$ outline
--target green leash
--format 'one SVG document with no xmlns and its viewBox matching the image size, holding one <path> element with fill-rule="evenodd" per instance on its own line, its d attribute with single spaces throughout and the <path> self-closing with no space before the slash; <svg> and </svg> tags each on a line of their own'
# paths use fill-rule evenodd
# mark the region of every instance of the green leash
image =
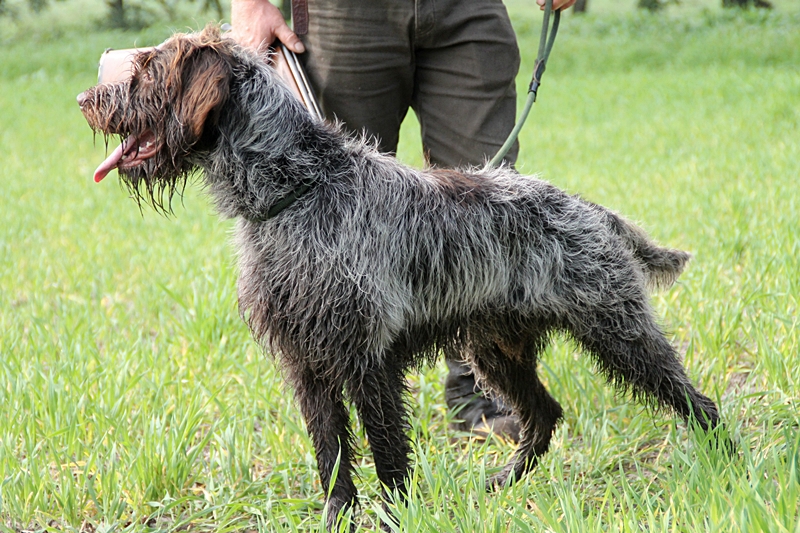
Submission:
<svg viewBox="0 0 800 533">
<path fill-rule="evenodd" d="M 536 99 L 538 89 L 556 36 L 560 19 L 560 10 L 554 11 L 552 28 L 550 25 L 550 18 L 553 0 L 546 0 L 542 29 L 537 58 L 534 68 L 533 76 L 528 91 L 526 102 L 519 119 L 503 145 L 495 156 L 488 163 L 489 167 L 496 167 L 503 159 L 515 142 Z"/>
</svg>

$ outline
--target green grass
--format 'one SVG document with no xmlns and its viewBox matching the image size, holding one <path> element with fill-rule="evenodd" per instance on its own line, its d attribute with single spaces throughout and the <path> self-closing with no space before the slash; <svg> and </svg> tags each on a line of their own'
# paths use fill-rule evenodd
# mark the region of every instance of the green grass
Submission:
<svg viewBox="0 0 800 533">
<path fill-rule="evenodd" d="M 694 252 L 694 259 L 676 287 L 654 297 L 656 308 L 686 356 L 686 366 L 702 390 L 717 400 L 740 445 L 740 459 L 719 457 L 667 413 L 653 413 L 614 394 L 569 343 L 558 343 L 546 354 L 542 374 L 567 413 L 549 452 L 535 472 L 500 494 L 484 494 L 483 479 L 510 458 L 514 448 L 504 443 L 453 442 L 443 401 L 441 365 L 412 378 L 415 461 L 409 502 L 392 507 L 406 531 L 743 531 L 800 532 L 800 342 L 797 317 L 800 288 L 800 198 L 796 192 L 800 161 L 800 12 L 787 1 L 774 13 L 733 14 L 691 3 L 658 17 L 615 11 L 599 0 L 593 15 L 566 18 L 538 99 L 523 133 L 519 167 L 640 221 L 659 241 Z M 191 188 L 171 218 L 138 210 L 111 178 L 96 186 L 90 174 L 105 153 L 81 117 L 73 97 L 94 82 L 96 60 L 104 48 L 156 43 L 171 31 L 163 26 L 139 34 L 92 31 L 67 21 L 60 31 L 31 32 L 5 44 L 0 59 L 0 526 L 4 530 L 138 531 L 319 531 L 322 495 L 310 441 L 274 361 L 262 354 L 237 316 L 231 223 L 218 221 L 201 191 Z M 355 522 L 366 531 L 375 528 L 381 512 L 373 463 L 367 452 L 360 461 L 362 510 Z M 525 58 L 519 87 L 527 85 L 540 24 L 526 4 L 510 2 Z M 404 129 L 400 158 L 419 163 L 418 137 L 411 119 Z"/>
</svg>

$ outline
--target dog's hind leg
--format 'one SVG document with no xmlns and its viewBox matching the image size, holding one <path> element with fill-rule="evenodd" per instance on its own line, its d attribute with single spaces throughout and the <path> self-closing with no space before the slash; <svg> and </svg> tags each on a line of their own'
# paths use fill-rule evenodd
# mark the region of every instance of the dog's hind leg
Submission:
<svg viewBox="0 0 800 533">
<path fill-rule="evenodd" d="M 696 390 L 689 380 L 676 352 L 655 320 L 643 289 L 638 294 L 604 303 L 587 312 L 583 310 L 579 323 L 570 328 L 576 339 L 588 351 L 595 356 L 601 370 L 611 382 L 623 389 L 631 389 L 635 397 L 654 400 L 659 404 L 671 408 L 686 420 L 705 430 L 713 429 L 720 424 L 717 408 L 713 401 Z"/>
<path fill-rule="evenodd" d="M 521 439 L 517 450 L 512 459 L 502 470 L 487 481 L 487 489 L 498 488 L 519 479 L 536 465 L 538 458 L 547 452 L 555 428 L 563 413 L 561 406 L 549 393 L 537 375 L 536 367 L 538 352 L 542 349 L 546 335 L 541 338 L 512 346 L 505 343 L 485 342 L 477 345 L 473 344 L 468 352 L 470 361 L 484 383 L 494 391 L 499 392 L 507 403 L 512 406 L 514 414 L 518 417 L 521 429 Z"/>
<path fill-rule="evenodd" d="M 326 490 L 327 527 L 329 531 L 334 529 L 341 512 L 354 505 L 357 491 L 352 479 L 351 433 L 350 428 L 349 411 L 345 408 L 342 389 L 331 384 L 322 376 L 307 370 L 298 375 L 294 375 L 292 380 L 295 388 L 296 396 L 314 446 L 323 490 Z"/>
<path fill-rule="evenodd" d="M 354 376 L 347 383 L 348 394 L 356 407 L 359 416 L 365 428 L 375 463 L 376 473 L 384 488 L 384 498 L 386 502 L 395 490 L 402 497 L 406 497 L 406 485 L 409 469 L 409 459 L 411 448 L 407 433 L 408 425 L 407 413 L 403 396 L 406 390 L 403 369 L 387 364 L 380 364 L 366 370 L 358 376 Z"/>
</svg>

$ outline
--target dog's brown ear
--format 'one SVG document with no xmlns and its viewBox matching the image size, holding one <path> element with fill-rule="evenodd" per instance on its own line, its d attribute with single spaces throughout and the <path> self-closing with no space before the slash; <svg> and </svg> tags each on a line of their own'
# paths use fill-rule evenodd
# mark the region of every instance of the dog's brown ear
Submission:
<svg viewBox="0 0 800 533">
<path fill-rule="evenodd" d="M 230 66 L 215 49 L 209 47 L 198 51 L 191 56 L 188 72 L 184 72 L 183 97 L 179 99 L 180 105 L 177 111 L 184 125 L 188 127 L 192 135 L 197 139 L 201 137 L 205 126 L 209 120 L 216 121 L 220 110 L 222 106 L 228 98 L 230 90 L 231 72 Z"/>
</svg>

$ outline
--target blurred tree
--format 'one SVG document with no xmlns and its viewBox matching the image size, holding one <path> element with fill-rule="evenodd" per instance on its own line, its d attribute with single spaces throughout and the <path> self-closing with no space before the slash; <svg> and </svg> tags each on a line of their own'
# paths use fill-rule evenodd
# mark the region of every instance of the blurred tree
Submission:
<svg viewBox="0 0 800 533">
<path fill-rule="evenodd" d="M 18 6 L 10 5 L 4 0 L 0 0 L 0 17 L 7 16 L 14 18 L 18 13 Z M 27 3 L 29 9 L 35 13 L 39 13 L 48 6 L 48 0 L 28 0 Z"/>
<path fill-rule="evenodd" d="M 107 0 L 108 14 L 107 19 L 111 27 L 118 28 L 125 28 L 129 26 L 129 22 L 127 19 L 126 7 L 123 0 Z"/>
<path fill-rule="evenodd" d="M 652 12 L 658 11 L 662 9 L 671 3 L 674 4 L 678 4 L 680 0 L 639 0 L 637 6 L 639 8 L 646 9 Z"/>
<path fill-rule="evenodd" d="M 220 0 L 203 0 L 203 7 L 202 5 L 204 11 L 213 11 L 216 15 L 218 19 L 222 19 L 224 15 L 224 12 L 222 4 Z"/>
<path fill-rule="evenodd" d="M 586 12 L 587 4 L 588 0 L 577 0 L 573 7 L 573 8 L 575 12 L 582 13 Z"/>
<path fill-rule="evenodd" d="M 639 0 L 637 6 L 638 7 L 643 9 L 647 9 L 654 12 L 659 10 L 663 7 L 660 0 Z"/>
<path fill-rule="evenodd" d="M 757 8 L 765 8 L 770 9 L 774 7 L 769 1 L 763 0 L 722 0 L 723 7 L 736 7 L 745 8 L 751 6 L 751 5 Z"/>
<path fill-rule="evenodd" d="M 189 4 L 200 5 L 200 9 L 204 12 L 213 12 L 217 19 L 222 19 L 224 15 L 222 0 L 104 0 L 106 8 L 105 23 L 109 26 L 115 28 L 141 28 L 160 20 L 175 20 L 179 17 L 180 7 Z M 19 16 L 20 9 L 28 8 L 32 13 L 38 13 L 46 9 L 53 0 L 26 0 L 27 7 L 19 4 L 11 4 L 6 0 L 0 0 L 0 17 L 6 16 L 13 18 Z"/>
</svg>

